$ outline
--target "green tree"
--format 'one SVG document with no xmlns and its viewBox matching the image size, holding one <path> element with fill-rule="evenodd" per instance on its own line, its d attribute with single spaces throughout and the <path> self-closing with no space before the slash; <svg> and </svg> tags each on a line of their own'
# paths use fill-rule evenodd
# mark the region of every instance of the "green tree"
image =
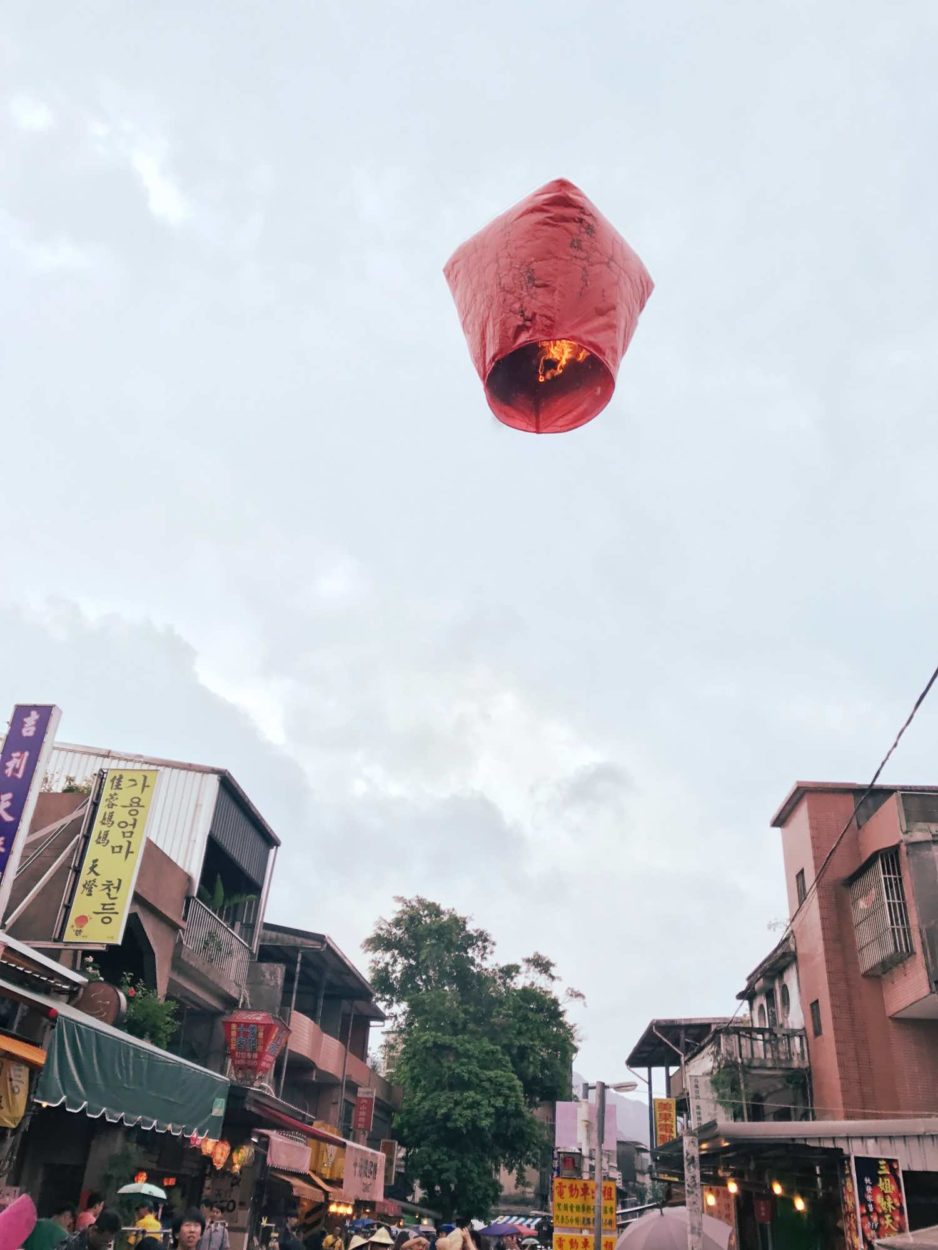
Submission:
<svg viewBox="0 0 938 1250">
<path fill-rule="evenodd" d="M 425 898 L 397 899 L 398 909 L 390 920 L 380 919 L 365 946 L 373 958 L 369 975 L 393 1023 L 387 1061 L 393 1078 L 403 1089 L 403 1102 L 394 1130 L 407 1151 L 407 1179 L 419 1182 L 431 1204 L 445 1215 L 486 1215 L 499 1195 L 498 1170 L 504 1167 L 514 1171 L 538 1162 L 545 1146 L 543 1130 L 531 1111 L 539 1102 L 569 1097 L 572 1063 L 576 1047 L 575 1031 L 554 988 L 557 979 L 552 961 L 537 953 L 521 964 L 497 965 L 491 936 L 464 917 Z"/>
</svg>

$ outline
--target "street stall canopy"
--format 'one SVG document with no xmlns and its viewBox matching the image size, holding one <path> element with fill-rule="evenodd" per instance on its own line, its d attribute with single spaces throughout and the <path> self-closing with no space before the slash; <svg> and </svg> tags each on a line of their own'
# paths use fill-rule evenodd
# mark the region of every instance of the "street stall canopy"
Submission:
<svg viewBox="0 0 938 1250">
<path fill-rule="evenodd" d="M 611 401 L 618 369 L 654 284 L 638 255 L 578 187 L 563 178 L 551 181 L 502 214 L 458 248 L 444 268 L 470 353 L 491 410 L 505 425 L 535 433 L 564 432 L 590 421 Z"/>
<path fill-rule="evenodd" d="M 48 1045 L 46 1062 L 36 1088 L 35 1101 L 48 1106 L 65 1106 L 70 1112 L 83 1112 L 93 1119 L 104 1116 L 107 1121 L 179 1135 L 220 1136 L 230 1083 L 228 1079 L 83 1014 L 74 1008 L 50 999 L 44 1002 L 59 1013 Z"/>
<path fill-rule="evenodd" d="M 291 1187 L 296 1197 L 308 1200 L 318 1205 L 323 1203 L 326 1196 L 325 1189 L 313 1184 L 311 1180 L 307 1181 L 293 1174 L 275 1169 L 270 1172 L 271 1176 L 286 1183 Z"/>
</svg>

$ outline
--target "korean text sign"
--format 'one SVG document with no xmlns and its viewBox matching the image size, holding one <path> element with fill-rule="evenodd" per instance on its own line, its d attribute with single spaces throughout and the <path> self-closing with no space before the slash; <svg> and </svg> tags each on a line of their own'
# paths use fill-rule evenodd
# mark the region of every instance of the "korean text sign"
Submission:
<svg viewBox="0 0 938 1250">
<path fill-rule="evenodd" d="M 661 1146 L 675 1139 L 677 1135 L 676 1100 L 669 1098 L 657 1098 L 653 1099 L 656 1139 L 656 1145 Z"/>
<path fill-rule="evenodd" d="M 67 916 L 63 938 L 66 943 L 96 943 L 119 944 L 122 940 L 144 847 L 146 824 L 158 775 L 157 770 L 115 769 L 105 773 L 99 802 L 79 871 L 75 894 Z"/>
<path fill-rule="evenodd" d="M 28 831 L 21 826 L 26 815 L 31 791 L 50 726 L 56 718 L 57 709 L 51 705 L 23 704 L 14 707 L 9 729 L 0 752 L 0 874 L 5 872 L 13 846 L 19 832 L 24 836 Z"/>
<path fill-rule="evenodd" d="M 555 1178 L 553 1182 L 553 1221 L 555 1228 L 575 1230 L 594 1227 L 595 1181 L 587 1180 Z M 616 1233 L 616 1187 L 614 1181 L 603 1181 L 603 1230 Z"/>
<path fill-rule="evenodd" d="M 854 1156 L 855 1188 L 858 1207 L 861 1244 L 864 1248 L 872 1247 L 878 1239 L 890 1237 L 909 1230 L 901 1168 L 897 1159 Z"/>
</svg>

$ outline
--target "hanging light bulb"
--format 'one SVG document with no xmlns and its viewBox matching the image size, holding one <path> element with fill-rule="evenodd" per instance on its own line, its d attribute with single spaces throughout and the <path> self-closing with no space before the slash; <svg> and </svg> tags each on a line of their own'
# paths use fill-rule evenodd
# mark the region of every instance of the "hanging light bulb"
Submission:
<svg viewBox="0 0 938 1250">
<path fill-rule="evenodd" d="M 803 1212 L 806 1210 L 806 1204 L 804 1198 L 799 1195 L 794 1195 L 793 1204 L 796 1211 Z"/>
<path fill-rule="evenodd" d="M 716 1197 L 712 1190 L 707 1189 L 705 1196 L 706 1206 L 713 1208 L 716 1204 Z"/>
<path fill-rule="evenodd" d="M 739 1187 L 737 1181 L 731 1177 L 727 1182 L 726 1186 L 729 1193 L 735 1195 L 739 1192 Z"/>
<path fill-rule="evenodd" d="M 774 1195 L 779 1196 L 783 1194 L 783 1186 L 777 1179 L 772 1181 L 771 1188 Z"/>
</svg>

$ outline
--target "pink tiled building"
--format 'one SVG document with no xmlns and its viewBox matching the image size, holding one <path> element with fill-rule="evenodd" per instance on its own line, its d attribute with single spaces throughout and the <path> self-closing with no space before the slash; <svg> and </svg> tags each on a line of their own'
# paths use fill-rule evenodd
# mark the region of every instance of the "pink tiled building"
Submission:
<svg viewBox="0 0 938 1250">
<path fill-rule="evenodd" d="M 802 1011 L 809 1049 L 815 1114 L 819 1120 L 933 1114 L 938 1103 L 938 787 L 879 787 L 864 799 L 854 819 L 851 814 L 865 787 L 843 783 L 797 782 L 772 820 L 782 837 L 789 910 L 796 947 Z M 811 885 L 846 825 L 845 833 L 815 889 Z"/>
</svg>

